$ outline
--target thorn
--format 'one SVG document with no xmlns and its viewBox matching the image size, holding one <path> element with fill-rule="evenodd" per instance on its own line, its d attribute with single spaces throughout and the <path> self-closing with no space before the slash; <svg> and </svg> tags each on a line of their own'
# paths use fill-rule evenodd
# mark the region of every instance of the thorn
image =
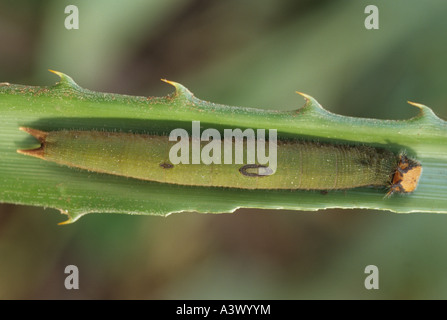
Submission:
<svg viewBox="0 0 447 320">
<path fill-rule="evenodd" d="M 176 89 L 178 84 L 177 83 L 163 78 L 163 79 L 160 80 L 171 85 L 175 87 Z"/>
<path fill-rule="evenodd" d="M 301 109 L 297 109 L 299 110 L 304 109 L 316 111 L 322 113 L 330 114 L 330 112 L 325 109 L 319 104 L 317 100 L 311 96 L 301 92 L 297 91 L 295 92 L 305 98 L 306 103 Z"/>
<path fill-rule="evenodd" d="M 71 213 L 67 210 L 62 209 L 58 209 L 61 213 L 62 214 L 67 215 L 68 219 L 62 222 L 58 223 L 58 225 L 66 225 L 71 224 L 75 222 L 81 218 L 85 213 L 75 213 L 75 215 L 72 211 Z"/>
<path fill-rule="evenodd" d="M 296 92 L 296 93 L 302 96 L 307 100 L 308 100 L 308 101 L 312 99 L 312 97 L 304 93 L 297 91 Z"/>
<path fill-rule="evenodd" d="M 73 222 L 69 217 L 68 219 L 62 222 L 60 222 L 56 225 L 67 225 L 72 223 Z"/>
<path fill-rule="evenodd" d="M 409 104 L 419 109 L 419 115 L 415 117 L 422 118 L 430 118 L 437 121 L 444 122 L 444 121 L 437 116 L 433 111 L 432 109 L 427 106 L 422 104 L 409 101 L 407 101 Z"/>
<path fill-rule="evenodd" d="M 62 222 L 59 222 L 58 225 L 65 225 L 70 224 L 75 221 L 71 218 L 68 211 L 63 209 L 59 209 L 59 211 L 60 211 L 62 215 L 63 214 L 67 215 L 68 219 Z"/>
<path fill-rule="evenodd" d="M 165 79 L 161 79 L 161 81 L 165 82 L 175 87 L 175 95 L 178 97 L 191 101 L 194 97 L 194 95 L 185 87 L 179 83 Z"/>
<path fill-rule="evenodd" d="M 58 84 L 69 86 L 72 89 L 79 91 L 83 90 L 71 77 L 61 72 L 50 69 L 47 70 L 55 74 L 60 77 L 60 81 Z"/>
<path fill-rule="evenodd" d="M 413 102 L 411 101 L 407 101 L 407 103 L 418 108 L 422 111 L 426 106 L 422 104 Z"/>
<path fill-rule="evenodd" d="M 49 69 L 47 70 L 54 74 L 58 75 L 61 79 L 63 78 L 64 74 L 58 71 L 52 70 L 53 69 Z"/>
</svg>

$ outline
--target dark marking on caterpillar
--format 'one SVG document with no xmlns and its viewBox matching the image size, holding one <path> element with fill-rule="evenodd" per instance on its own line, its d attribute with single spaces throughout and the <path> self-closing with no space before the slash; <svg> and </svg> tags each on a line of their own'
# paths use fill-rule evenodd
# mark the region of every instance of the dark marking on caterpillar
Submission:
<svg viewBox="0 0 447 320">
<path fill-rule="evenodd" d="M 159 166 L 164 169 L 170 169 L 174 168 L 174 165 L 170 163 L 166 162 L 161 162 Z"/>
<path fill-rule="evenodd" d="M 263 165 L 253 164 L 249 164 L 242 166 L 239 170 L 240 173 L 245 176 L 252 177 L 264 177 L 272 174 L 273 170 L 267 166 Z M 259 169 L 263 169 L 261 171 L 261 173 Z"/>
<path fill-rule="evenodd" d="M 370 159 L 363 159 L 359 160 L 359 163 L 364 166 L 368 166 L 372 164 L 371 163 Z"/>
</svg>

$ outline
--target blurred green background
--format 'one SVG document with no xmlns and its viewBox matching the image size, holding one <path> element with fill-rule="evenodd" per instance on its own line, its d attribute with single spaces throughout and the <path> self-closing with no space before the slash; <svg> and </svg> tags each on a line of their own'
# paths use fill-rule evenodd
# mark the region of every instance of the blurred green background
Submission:
<svg viewBox="0 0 447 320">
<path fill-rule="evenodd" d="M 138 95 L 164 95 L 174 90 L 159 80 L 165 78 L 182 83 L 202 99 L 224 104 L 277 109 L 295 109 L 305 102 L 293 91 L 298 90 L 313 96 L 330 111 L 346 115 L 390 119 L 410 118 L 418 112 L 405 101 L 410 100 L 428 105 L 442 118 L 447 119 L 447 2 L 443 0 L 344 1 L 324 0 L 269 0 L 247 1 L 184 0 L 0 1 L 0 81 L 48 86 L 59 79 L 46 71 L 50 68 L 69 74 L 82 86 L 93 90 Z M 0 208 L 0 299 L 301 299 L 386 299 L 447 298 L 447 216 L 431 214 L 403 215 L 362 210 L 328 210 L 315 213 L 245 209 L 232 214 L 212 215 L 190 213 L 174 214 L 166 217 L 90 214 L 69 226 L 56 226 L 65 219 L 55 210 L 2 204 Z M 371 264 L 378 266 L 380 273 L 380 289 L 368 291 L 364 288 L 365 267 Z M 72 263 L 80 270 L 80 290 L 66 290 L 64 268 Z M 70 4 L 79 6 L 80 30 L 66 30 L 64 8 Z M 366 30 L 364 9 L 370 3 L 379 7 L 379 30 Z"/>
</svg>

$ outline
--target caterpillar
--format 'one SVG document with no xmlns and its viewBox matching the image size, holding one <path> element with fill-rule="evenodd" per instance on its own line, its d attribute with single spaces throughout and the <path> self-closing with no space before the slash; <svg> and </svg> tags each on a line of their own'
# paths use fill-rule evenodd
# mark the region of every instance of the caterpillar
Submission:
<svg viewBox="0 0 447 320">
<path fill-rule="evenodd" d="M 267 165 L 259 163 L 234 164 L 196 164 L 172 163 L 169 158 L 169 151 L 177 141 L 169 141 L 168 136 L 97 131 L 64 130 L 47 132 L 25 127 L 19 128 L 33 136 L 41 143 L 39 148 L 24 150 L 16 150 L 20 153 L 63 165 L 91 171 L 165 183 L 195 186 L 222 187 L 250 189 L 290 189 L 313 190 L 336 190 L 370 186 L 386 188 L 388 197 L 394 193 L 409 193 L 415 190 L 422 171 L 421 164 L 402 153 L 397 154 L 387 149 L 361 145 L 350 145 L 294 140 L 277 140 L 277 165 L 274 173 Z"/>
</svg>

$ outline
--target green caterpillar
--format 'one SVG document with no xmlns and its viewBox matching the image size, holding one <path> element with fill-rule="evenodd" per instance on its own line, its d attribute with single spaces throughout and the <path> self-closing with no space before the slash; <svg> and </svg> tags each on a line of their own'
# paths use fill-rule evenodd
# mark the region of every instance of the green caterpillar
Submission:
<svg viewBox="0 0 447 320">
<path fill-rule="evenodd" d="M 71 167 L 75 167 L 92 171 L 164 183 L 197 186 L 224 187 L 250 189 L 288 189 L 321 190 L 348 189 L 367 186 L 385 187 L 389 190 L 387 194 L 412 192 L 416 188 L 422 169 L 420 164 L 402 154 L 398 155 L 386 149 L 366 146 L 356 146 L 298 141 L 277 141 L 277 166 L 274 172 L 267 166 L 259 163 L 237 164 L 173 164 L 169 159 L 169 152 L 177 141 L 169 141 L 168 136 L 92 131 L 80 131 L 66 130 L 46 132 L 24 127 L 20 129 L 32 135 L 42 143 L 39 148 L 28 150 L 16 150 L 20 153 Z M 207 143 L 201 141 L 201 146 Z"/>
</svg>

